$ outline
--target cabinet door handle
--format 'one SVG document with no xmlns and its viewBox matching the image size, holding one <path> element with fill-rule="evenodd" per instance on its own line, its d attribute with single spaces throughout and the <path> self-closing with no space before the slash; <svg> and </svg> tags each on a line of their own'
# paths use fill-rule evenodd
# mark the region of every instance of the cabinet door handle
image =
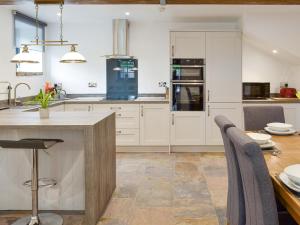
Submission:
<svg viewBox="0 0 300 225">
<path fill-rule="evenodd" d="M 88 111 L 91 111 L 91 106 L 88 106 Z"/>
<path fill-rule="evenodd" d="M 172 115 L 172 125 L 174 125 L 175 124 L 174 115 L 173 113 Z"/>
<path fill-rule="evenodd" d="M 119 130 L 115 132 L 118 134 L 121 134 L 123 132 Z"/>
<path fill-rule="evenodd" d="M 210 115 L 210 105 L 208 105 L 208 118 Z"/>
<path fill-rule="evenodd" d="M 141 117 L 145 116 L 144 115 L 144 108 L 145 107 L 141 106 Z"/>
<path fill-rule="evenodd" d="M 172 45 L 171 48 L 171 54 L 173 58 L 174 56 L 174 45 Z"/>
<path fill-rule="evenodd" d="M 120 113 L 118 113 L 117 116 L 120 117 L 123 115 Z"/>
<path fill-rule="evenodd" d="M 207 99 L 209 103 L 210 100 L 210 90 L 208 90 L 208 96 Z"/>
</svg>

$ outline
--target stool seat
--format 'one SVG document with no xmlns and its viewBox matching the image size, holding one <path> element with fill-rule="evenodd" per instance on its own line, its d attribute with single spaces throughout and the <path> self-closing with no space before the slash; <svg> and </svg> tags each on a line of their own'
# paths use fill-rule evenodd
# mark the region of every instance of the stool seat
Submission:
<svg viewBox="0 0 300 225">
<path fill-rule="evenodd" d="M 47 149 L 51 147 L 57 143 L 64 142 L 63 140 L 59 139 L 40 139 L 29 138 L 25 139 L 22 139 L 17 141 L 9 140 L 0 140 L 0 147 L 4 148 L 8 148 L 27 149 Z"/>
</svg>

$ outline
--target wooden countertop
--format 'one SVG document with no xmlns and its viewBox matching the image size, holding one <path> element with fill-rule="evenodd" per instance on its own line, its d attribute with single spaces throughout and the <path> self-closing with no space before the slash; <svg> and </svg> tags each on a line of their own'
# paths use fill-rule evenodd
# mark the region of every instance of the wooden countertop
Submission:
<svg viewBox="0 0 300 225">
<path fill-rule="evenodd" d="M 267 98 L 269 99 L 255 100 L 243 100 L 242 103 L 245 104 L 266 104 L 264 103 L 271 104 L 277 104 L 281 103 L 279 104 L 288 103 L 286 104 L 293 103 L 300 103 L 300 99 L 296 98 Z"/>
<path fill-rule="evenodd" d="M 50 112 L 50 119 L 40 119 L 39 112 L 22 112 L 10 111 L 6 112 L 4 111 L 0 113 L 0 129 L 5 127 L 9 128 L 38 127 L 83 127 L 92 126 L 96 124 L 100 121 L 113 114 L 113 112 L 70 112 Z"/>
</svg>

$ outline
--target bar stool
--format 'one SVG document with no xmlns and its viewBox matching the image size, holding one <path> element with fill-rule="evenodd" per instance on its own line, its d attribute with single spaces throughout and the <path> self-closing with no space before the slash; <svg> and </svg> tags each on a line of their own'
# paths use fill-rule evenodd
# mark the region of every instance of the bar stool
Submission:
<svg viewBox="0 0 300 225">
<path fill-rule="evenodd" d="M 38 180 L 38 150 L 43 150 L 51 148 L 54 145 L 64 141 L 60 139 L 22 139 L 18 141 L 6 140 L 0 140 L 0 147 L 4 148 L 23 149 L 32 149 L 32 176 L 30 181 L 23 182 L 25 186 L 31 186 L 32 198 L 32 215 L 25 217 L 19 219 L 11 225 L 63 225 L 63 218 L 59 215 L 52 213 L 44 213 L 38 214 L 38 191 L 39 187 L 47 186 L 47 187 L 56 185 L 56 181 L 52 179 L 47 179 L 43 178 Z M 39 185 L 39 181 L 43 181 L 44 184 Z"/>
</svg>

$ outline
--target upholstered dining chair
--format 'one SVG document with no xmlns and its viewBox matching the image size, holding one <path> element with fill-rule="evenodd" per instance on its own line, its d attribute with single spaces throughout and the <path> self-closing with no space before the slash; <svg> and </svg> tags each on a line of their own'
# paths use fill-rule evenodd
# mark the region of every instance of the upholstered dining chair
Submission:
<svg viewBox="0 0 300 225">
<path fill-rule="evenodd" d="M 262 130 L 266 127 L 266 124 L 273 122 L 278 122 L 285 123 L 284 111 L 282 106 L 245 106 L 243 107 L 244 113 L 244 126 L 245 130 L 249 131 Z"/>
<path fill-rule="evenodd" d="M 240 170 L 242 179 L 245 202 L 246 218 L 246 225 L 291 225 L 297 224 L 290 216 L 287 212 L 283 213 L 278 213 L 274 191 L 268 169 L 261 149 L 258 144 L 251 139 L 241 130 L 235 127 L 229 127 L 226 132 L 229 139 L 233 144 L 240 167 Z"/>
<path fill-rule="evenodd" d="M 220 115 L 215 117 L 215 121 L 220 129 L 224 145 L 227 165 L 228 177 L 228 184 L 227 207 L 227 218 L 228 224 L 237 225 L 245 225 L 245 204 L 244 200 L 242 183 L 240 171 L 235 151 L 233 145 L 229 139 L 226 134 L 227 129 L 231 127 L 235 127 L 235 125 L 225 117 Z"/>
</svg>

